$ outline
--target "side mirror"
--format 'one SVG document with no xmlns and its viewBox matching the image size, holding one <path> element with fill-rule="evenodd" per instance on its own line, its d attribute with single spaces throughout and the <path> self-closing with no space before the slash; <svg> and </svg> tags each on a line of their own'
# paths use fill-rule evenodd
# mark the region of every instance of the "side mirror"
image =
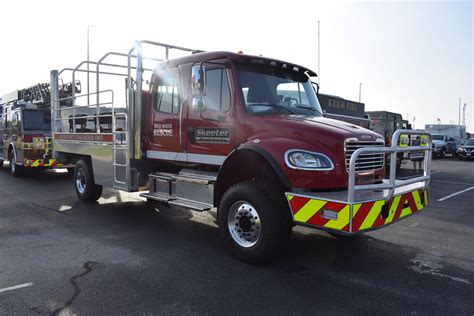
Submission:
<svg viewBox="0 0 474 316">
<path fill-rule="evenodd" d="M 205 111 L 206 107 L 206 92 L 205 81 L 206 83 L 205 76 L 205 67 L 202 65 L 198 66 L 192 66 L 192 76 L 191 80 L 192 88 L 193 99 L 192 100 L 192 104 L 194 111 Z"/>
<path fill-rule="evenodd" d="M 311 82 L 313 85 L 314 91 L 315 89 L 316 94 L 319 94 L 319 90 L 320 88 L 318 83 L 316 82 L 311 81 Z"/>
</svg>

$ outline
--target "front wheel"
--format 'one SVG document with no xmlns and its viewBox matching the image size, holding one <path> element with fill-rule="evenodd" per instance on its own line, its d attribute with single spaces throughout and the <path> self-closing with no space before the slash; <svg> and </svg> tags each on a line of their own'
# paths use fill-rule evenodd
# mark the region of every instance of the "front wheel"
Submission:
<svg viewBox="0 0 474 316">
<path fill-rule="evenodd" d="M 292 227 L 292 223 L 289 209 L 283 194 L 279 194 L 263 183 L 255 182 L 243 182 L 235 185 L 229 188 L 225 193 L 219 205 L 218 214 L 218 223 L 220 232 L 233 255 L 239 259 L 249 263 L 256 264 L 265 263 L 275 258 L 290 239 Z"/>
<path fill-rule="evenodd" d="M 10 174 L 15 177 L 20 177 L 22 174 L 22 166 L 18 165 L 14 154 L 12 154 L 10 158 L 10 167 L 9 165 Z"/>
<path fill-rule="evenodd" d="M 74 181 L 76 194 L 81 201 L 90 203 L 96 201 L 101 197 L 102 191 L 102 186 L 96 185 L 94 179 L 91 169 L 88 163 L 83 160 L 79 160 L 76 165 L 74 173 Z"/>
</svg>

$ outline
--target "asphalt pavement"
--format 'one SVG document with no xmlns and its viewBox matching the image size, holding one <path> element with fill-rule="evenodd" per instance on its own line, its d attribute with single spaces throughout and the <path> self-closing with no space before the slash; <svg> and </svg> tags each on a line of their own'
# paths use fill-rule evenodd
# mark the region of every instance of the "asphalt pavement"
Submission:
<svg viewBox="0 0 474 316">
<path fill-rule="evenodd" d="M 83 204 L 76 199 L 70 174 L 56 172 L 34 173 L 22 178 L 11 178 L 5 165 L 0 171 L 0 315 L 142 314 L 278 314 L 457 314 L 474 315 L 474 161 L 443 160 L 434 160 L 429 207 L 417 214 L 385 228 L 350 239 L 337 239 L 323 232 L 305 228 L 295 229 L 288 251 L 274 264 L 256 267 L 237 261 L 229 255 L 210 215 L 146 203 L 135 194 L 107 190 L 97 204 Z M 405 172 L 412 172 L 409 164 Z"/>
</svg>

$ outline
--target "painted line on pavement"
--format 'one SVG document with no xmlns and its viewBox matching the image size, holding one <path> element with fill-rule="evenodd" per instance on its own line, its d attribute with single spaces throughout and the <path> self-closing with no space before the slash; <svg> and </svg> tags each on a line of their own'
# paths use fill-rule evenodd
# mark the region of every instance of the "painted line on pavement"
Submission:
<svg viewBox="0 0 474 316">
<path fill-rule="evenodd" d="M 431 182 L 452 184 L 459 185 L 470 186 L 474 186 L 474 183 L 470 183 L 462 182 L 451 181 L 437 180 L 431 179 Z"/>
<path fill-rule="evenodd" d="M 436 200 L 439 202 L 441 202 L 445 200 L 455 196 L 461 194 L 470 190 L 474 189 L 474 187 L 470 187 L 470 188 L 465 189 L 452 194 L 444 197 L 440 199 Z"/>
<path fill-rule="evenodd" d="M 31 282 L 27 283 L 21 284 L 14 286 L 0 289 L 0 293 L 10 291 L 27 287 L 33 286 L 35 284 Z"/>
</svg>

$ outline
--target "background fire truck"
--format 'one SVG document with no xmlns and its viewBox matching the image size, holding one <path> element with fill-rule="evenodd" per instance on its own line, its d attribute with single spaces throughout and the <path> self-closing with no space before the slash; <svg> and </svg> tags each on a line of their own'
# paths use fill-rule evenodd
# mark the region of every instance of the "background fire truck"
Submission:
<svg viewBox="0 0 474 316">
<path fill-rule="evenodd" d="M 1 119 L 0 132 L 0 166 L 5 160 L 9 161 L 10 173 L 14 176 L 19 176 L 27 168 L 50 168 L 63 166 L 62 164 L 58 164 L 52 156 L 51 121 L 50 94 L 50 83 L 43 83 L 24 89 L 15 91 L 3 97 L 0 106 Z M 68 84 L 61 87 L 59 91 L 64 98 L 71 94 L 72 85 Z M 78 82 L 77 88 L 81 87 Z"/>
</svg>

